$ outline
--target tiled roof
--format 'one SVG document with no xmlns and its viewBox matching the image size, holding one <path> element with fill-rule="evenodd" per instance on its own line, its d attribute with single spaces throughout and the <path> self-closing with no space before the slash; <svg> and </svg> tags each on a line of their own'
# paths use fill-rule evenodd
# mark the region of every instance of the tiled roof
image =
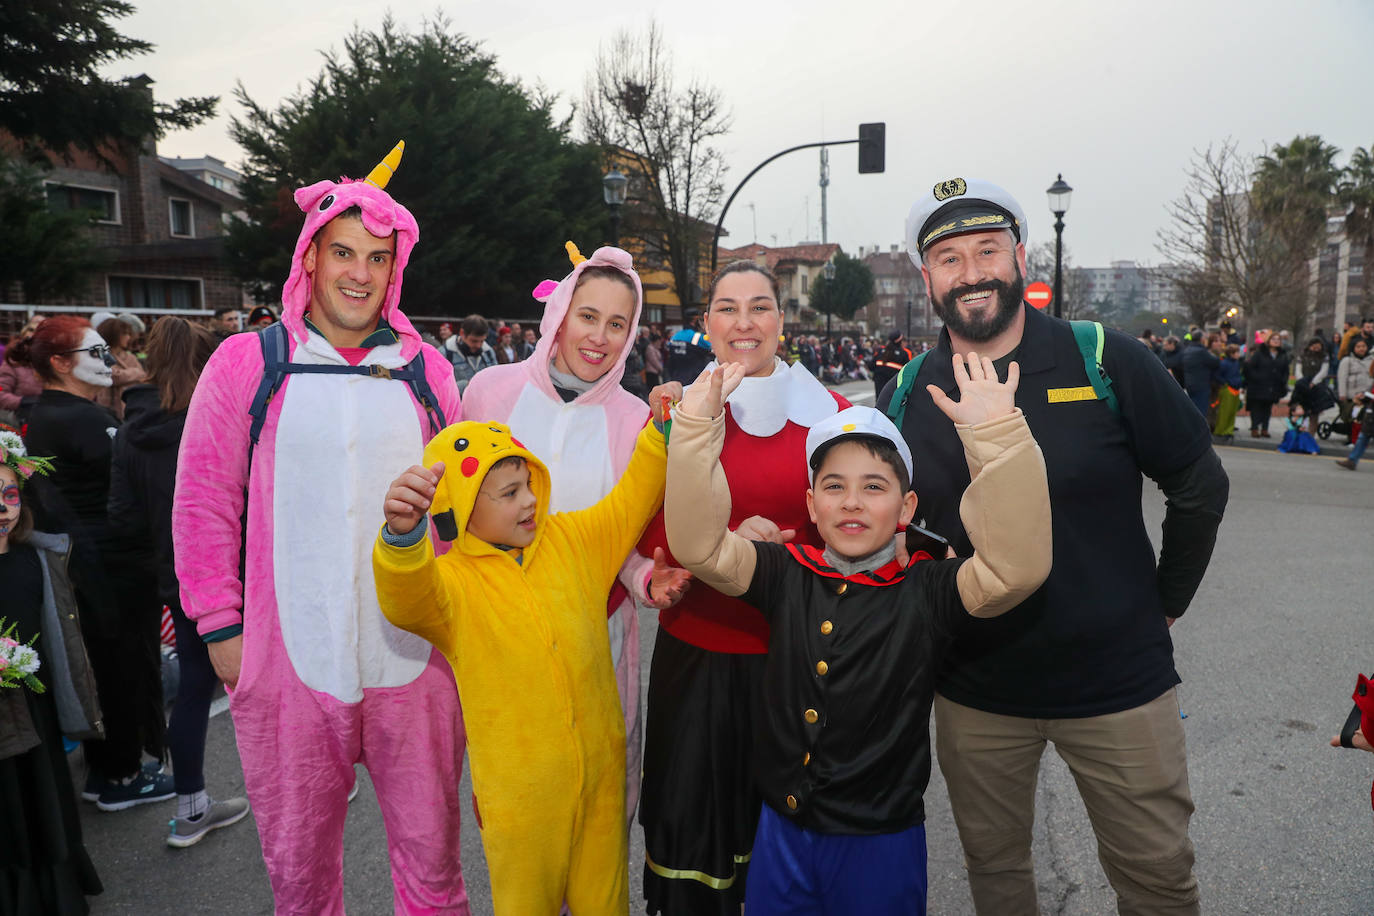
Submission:
<svg viewBox="0 0 1374 916">
<path fill-rule="evenodd" d="M 719 248 L 717 261 L 720 266 L 739 259 L 756 260 L 762 255 L 766 266 L 771 270 L 777 270 L 780 265 L 787 266 L 798 264 L 813 266 L 823 264 L 832 258 L 841 249 L 837 243 L 828 243 L 770 248 L 759 244 L 753 244 L 734 249 Z"/>
</svg>

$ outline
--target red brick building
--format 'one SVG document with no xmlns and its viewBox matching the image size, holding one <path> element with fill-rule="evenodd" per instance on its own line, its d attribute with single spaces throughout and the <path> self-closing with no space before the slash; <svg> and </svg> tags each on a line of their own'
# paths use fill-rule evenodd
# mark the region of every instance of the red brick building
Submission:
<svg viewBox="0 0 1374 916">
<path fill-rule="evenodd" d="M 98 214 L 90 230 L 92 243 L 105 251 L 109 264 L 104 271 L 92 277 L 85 292 L 61 305 L 121 311 L 179 310 L 198 311 L 243 305 L 242 287 L 232 274 L 225 256 L 225 217 L 241 207 L 239 199 L 159 160 L 151 138 L 138 149 L 107 151 L 108 164 L 89 154 L 72 150 L 67 157 L 48 154 L 52 168 L 43 176 L 48 201 L 51 208 L 93 210 Z M 0 291 L 0 298 L 15 302 L 18 289 Z"/>
</svg>

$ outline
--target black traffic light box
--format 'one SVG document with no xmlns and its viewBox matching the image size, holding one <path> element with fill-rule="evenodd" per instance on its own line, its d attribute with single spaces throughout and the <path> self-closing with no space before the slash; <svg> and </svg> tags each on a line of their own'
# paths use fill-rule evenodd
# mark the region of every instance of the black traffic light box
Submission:
<svg viewBox="0 0 1374 916">
<path fill-rule="evenodd" d="M 858 172 L 862 174 L 881 173 L 885 172 L 885 122 L 859 124 Z"/>
</svg>

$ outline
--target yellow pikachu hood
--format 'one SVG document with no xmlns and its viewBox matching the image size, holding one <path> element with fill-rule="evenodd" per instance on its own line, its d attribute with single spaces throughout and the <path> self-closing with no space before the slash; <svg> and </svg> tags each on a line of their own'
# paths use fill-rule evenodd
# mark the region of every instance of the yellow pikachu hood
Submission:
<svg viewBox="0 0 1374 916">
<path fill-rule="evenodd" d="M 523 458 L 530 473 L 530 484 L 536 498 L 536 532 L 534 540 L 524 551 L 526 557 L 533 553 L 543 536 L 551 488 L 548 471 L 541 461 L 512 435 L 508 425 L 492 422 L 463 421 L 449 426 L 431 440 L 424 450 L 423 463 L 428 468 L 441 461 L 446 465 L 430 509 L 437 538 L 452 542 L 463 554 L 476 555 L 499 553 L 497 548 L 467 534 L 467 526 L 484 477 L 497 462 L 510 457 Z"/>
</svg>

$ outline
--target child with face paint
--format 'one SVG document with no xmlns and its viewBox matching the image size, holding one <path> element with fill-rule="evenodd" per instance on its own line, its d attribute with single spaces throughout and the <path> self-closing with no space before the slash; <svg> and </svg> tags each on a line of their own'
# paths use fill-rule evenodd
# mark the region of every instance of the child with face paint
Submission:
<svg viewBox="0 0 1374 916">
<path fill-rule="evenodd" d="M 33 516 L 25 502 L 27 481 L 52 469 L 48 461 L 27 457 L 18 433 L 0 426 L 0 594 L 7 623 L 15 625 L 18 639 L 25 643 L 35 636 L 45 694 L 23 688 L 0 691 L 0 798 L 4 798 L 5 832 L 12 839 L 0 844 L 0 912 L 70 912 L 84 896 L 101 893 L 102 886 L 83 844 L 76 802 L 61 736 L 98 737 L 100 714 L 66 570 L 70 544 L 68 537 L 33 531 Z"/>
<path fill-rule="evenodd" d="M 72 575 L 105 718 L 105 740 L 86 742 L 86 757 L 91 767 L 83 797 L 108 812 L 175 797 L 171 774 L 162 770 L 166 724 L 163 716 L 159 643 L 160 609 L 150 543 L 119 536 L 111 527 L 107 513 L 113 437 L 121 422 L 93 398 L 113 383 L 108 346 L 83 318 L 56 316 L 45 320 L 28 342 L 24 356 L 45 384 L 30 416 L 25 441 L 31 452 L 53 456 L 52 499 L 44 526 L 54 522 L 73 535 Z M 143 764 L 144 751 L 159 759 Z"/>
</svg>

